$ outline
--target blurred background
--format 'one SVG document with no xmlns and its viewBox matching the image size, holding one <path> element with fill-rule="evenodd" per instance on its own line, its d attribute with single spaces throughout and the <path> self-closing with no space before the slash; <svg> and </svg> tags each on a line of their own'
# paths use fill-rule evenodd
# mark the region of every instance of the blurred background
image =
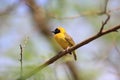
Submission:
<svg viewBox="0 0 120 80">
<path fill-rule="evenodd" d="M 20 75 L 20 54 L 21 50 L 20 48 L 20 44 L 22 45 L 23 61 L 23 73 L 28 73 L 36 67 L 42 64 L 57 54 L 61 49 L 54 39 L 53 35 L 50 31 L 54 30 L 56 27 L 61 26 L 65 28 L 68 34 L 72 36 L 76 44 L 81 42 L 95 34 L 99 31 L 103 21 L 107 18 L 105 12 L 109 13 L 112 16 L 105 27 L 105 30 L 120 24 L 120 0 L 64 0 L 1 0 L 0 3 L 0 80 L 13 80 L 17 79 Z M 61 58 L 52 64 L 48 66 L 31 77 L 27 80 L 120 80 L 120 41 L 120 32 L 115 33 L 111 33 L 99 38 L 80 48 L 76 50 L 78 60 L 71 62 L 67 62 Z"/>
</svg>

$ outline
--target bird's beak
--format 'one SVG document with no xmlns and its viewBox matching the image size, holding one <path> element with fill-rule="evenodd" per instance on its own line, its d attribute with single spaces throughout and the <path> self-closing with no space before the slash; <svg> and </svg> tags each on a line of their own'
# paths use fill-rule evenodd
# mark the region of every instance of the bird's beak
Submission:
<svg viewBox="0 0 120 80">
<path fill-rule="evenodd" d="M 54 33 L 54 31 L 50 31 L 53 33 Z"/>
</svg>

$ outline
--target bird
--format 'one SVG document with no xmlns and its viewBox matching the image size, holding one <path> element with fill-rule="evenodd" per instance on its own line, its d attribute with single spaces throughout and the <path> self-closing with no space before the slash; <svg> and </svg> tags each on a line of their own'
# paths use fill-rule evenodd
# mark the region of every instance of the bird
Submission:
<svg viewBox="0 0 120 80">
<path fill-rule="evenodd" d="M 65 29 L 62 27 L 61 26 L 57 27 L 54 31 L 51 32 L 54 33 L 54 37 L 56 41 L 64 50 L 69 48 L 75 45 L 75 43 L 71 36 L 68 34 L 67 33 Z M 76 52 L 74 51 L 73 51 L 68 54 L 73 54 L 75 61 L 77 60 Z"/>
</svg>

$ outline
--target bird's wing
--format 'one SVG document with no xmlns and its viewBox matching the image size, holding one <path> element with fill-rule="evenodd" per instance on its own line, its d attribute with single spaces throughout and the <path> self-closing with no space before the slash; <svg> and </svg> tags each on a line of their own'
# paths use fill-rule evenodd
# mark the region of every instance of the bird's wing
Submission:
<svg viewBox="0 0 120 80">
<path fill-rule="evenodd" d="M 64 33 L 65 35 L 65 39 L 69 44 L 71 46 L 75 45 L 75 43 L 71 37 L 66 33 Z"/>
<path fill-rule="evenodd" d="M 65 34 L 65 39 L 69 44 L 71 46 L 75 45 L 75 43 L 71 37 L 66 33 Z M 72 52 L 75 60 L 77 60 L 77 57 L 75 51 Z M 71 53 L 70 52 L 70 54 L 71 54 Z"/>
</svg>

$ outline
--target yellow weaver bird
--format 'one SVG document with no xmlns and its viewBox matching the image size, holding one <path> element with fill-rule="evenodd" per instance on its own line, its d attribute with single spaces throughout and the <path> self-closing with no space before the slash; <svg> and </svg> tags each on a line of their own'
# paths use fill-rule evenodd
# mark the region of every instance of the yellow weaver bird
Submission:
<svg viewBox="0 0 120 80">
<path fill-rule="evenodd" d="M 55 34 L 54 37 L 57 42 L 63 49 L 67 49 L 72 46 L 76 44 L 75 43 L 71 37 L 71 36 L 67 34 L 64 28 L 60 27 L 57 28 L 53 31 L 51 31 Z M 70 55 L 72 53 L 74 57 L 75 60 L 77 60 L 77 57 L 75 51 L 71 52 Z"/>
</svg>

